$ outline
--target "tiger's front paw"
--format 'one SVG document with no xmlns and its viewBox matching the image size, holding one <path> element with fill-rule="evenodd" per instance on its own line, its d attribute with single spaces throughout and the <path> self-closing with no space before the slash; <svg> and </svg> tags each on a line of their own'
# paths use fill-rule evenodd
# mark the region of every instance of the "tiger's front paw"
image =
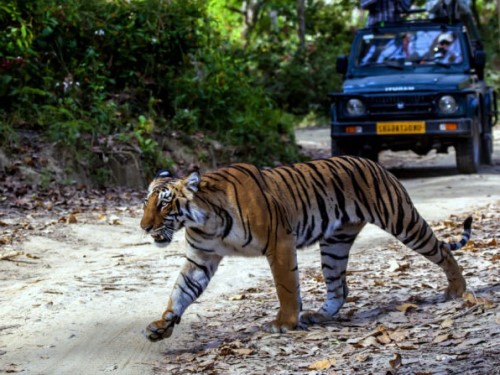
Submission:
<svg viewBox="0 0 500 375">
<path fill-rule="evenodd" d="M 280 322 L 277 320 L 275 320 L 269 323 L 268 323 L 263 326 L 263 330 L 270 333 L 286 333 L 293 330 L 299 329 L 303 328 L 298 324 L 293 322 L 287 323 Z"/>
<path fill-rule="evenodd" d="M 167 338 L 171 336 L 173 332 L 174 326 L 180 322 L 180 317 L 170 312 L 163 315 L 163 319 L 155 321 L 148 325 L 143 332 L 147 339 L 153 342 L 159 341 L 163 339 Z"/>
</svg>

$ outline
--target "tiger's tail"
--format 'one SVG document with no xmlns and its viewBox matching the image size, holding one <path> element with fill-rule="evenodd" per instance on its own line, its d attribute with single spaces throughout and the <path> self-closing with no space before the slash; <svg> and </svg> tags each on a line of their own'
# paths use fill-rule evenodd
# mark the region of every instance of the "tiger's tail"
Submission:
<svg viewBox="0 0 500 375">
<path fill-rule="evenodd" d="M 448 246 L 449 250 L 454 251 L 459 249 L 465 246 L 469 240 L 470 239 L 472 230 L 471 230 L 473 218 L 470 216 L 468 217 L 467 217 L 463 224 L 464 228 L 464 231 L 462 235 L 462 239 L 459 241 L 451 243 L 444 243 Z"/>
</svg>

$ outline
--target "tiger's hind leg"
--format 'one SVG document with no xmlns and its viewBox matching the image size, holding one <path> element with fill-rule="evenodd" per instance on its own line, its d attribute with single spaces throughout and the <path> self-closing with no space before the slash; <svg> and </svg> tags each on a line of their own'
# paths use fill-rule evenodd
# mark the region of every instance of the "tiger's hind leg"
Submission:
<svg viewBox="0 0 500 375">
<path fill-rule="evenodd" d="M 339 228 L 328 238 L 322 239 L 320 243 L 321 258 L 322 270 L 327 290 L 327 297 L 322 307 L 317 311 L 305 311 L 300 314 L 300 322 L 301 326 L 306 326 L 331 320 L 333 316 L 337 313 L 344 303 L 348 294 L 348 288 L 346 282 L 346 271 L 348 260 L 350 250 L 357 236 L 365 224 L 346 224 Z"/>
<path fill-rule="evenodd" d="M 445 272 L 448 282 L 448 287 L 445 296 L 448 298 L 460 298 L 466 289 L 466 282 L 459 266 L 451 252 L 451 250 L 464 246 L 470 237 L 472 219 L 469 219 L 464 222 L 464 228 L 463 239 L 459 242 L 450 244 L 438 240 L 430 227 L 423 218 L 418 217 L 415 225 L 411 226 L 407 233 L 402 233 L 396 237 L 407 246 L 440 267 Z"/>
</svg>

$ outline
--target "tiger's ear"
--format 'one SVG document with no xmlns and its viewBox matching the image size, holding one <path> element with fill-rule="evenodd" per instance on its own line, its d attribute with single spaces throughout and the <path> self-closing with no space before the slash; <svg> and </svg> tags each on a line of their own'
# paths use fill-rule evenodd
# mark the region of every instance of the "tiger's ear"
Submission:
<svg viewBox="0 0 500 375">
<path fill-rule="evenodd" d="M 156 175 L 155 178 L 159 178 L 172 177 L 172 175 L 169 170 L 163 169 L 161 170 L 159 170 Z"/>
<path fill-rule="evenodd" d="M 185 180 L 186 182 L 186 186 L 189 190 L 193 192 L 197 192 L 199 187 L 200 179 L 201 179 L 199 171 L 195 170 L 188 175 Z"/>
</svg>

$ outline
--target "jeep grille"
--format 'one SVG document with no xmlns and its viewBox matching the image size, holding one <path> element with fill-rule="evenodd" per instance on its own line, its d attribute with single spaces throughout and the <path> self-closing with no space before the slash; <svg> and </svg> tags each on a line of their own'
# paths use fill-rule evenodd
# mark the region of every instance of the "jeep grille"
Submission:
<svg viewBox="0 0 500 375">
<path fill-rule="evenodd" d="M 429 113 L 433 111 L 435 107 L 434 102 L 434 95 L 404 95 L 390 96 L 386 95 L 384 96 L 375 96 L 365 97 L 365 101 L 368 113 L 374 116 L 389 115 L 416 115 L 421 114 L 421 115 Z"/>
</svg>

